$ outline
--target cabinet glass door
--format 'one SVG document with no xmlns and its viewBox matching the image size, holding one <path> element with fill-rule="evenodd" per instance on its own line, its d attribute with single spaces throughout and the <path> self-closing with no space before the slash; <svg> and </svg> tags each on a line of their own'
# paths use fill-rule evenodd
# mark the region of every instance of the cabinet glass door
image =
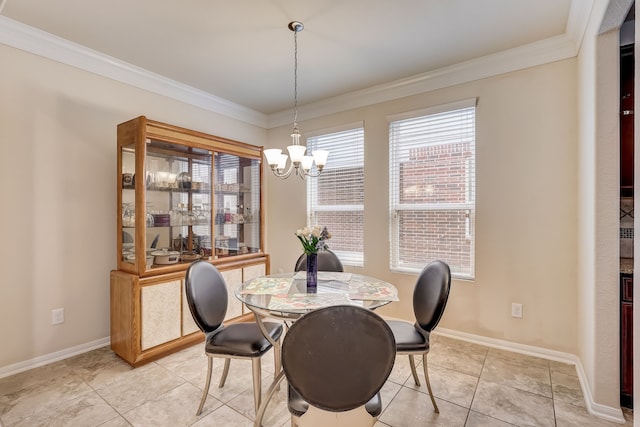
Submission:
<svg viewBox="0 0 640 427">
<path fill-rule="evenodd" d="M 212 152 L 205 149 L 191 147 L 150 139 L 146 144 L 143 179 L 134 176 L 131 188 L 125 188 L 125 180 L 123 175 L 122 219 L 123 229 L 123 260 L 135 263 L 137 258 L 144 258 L 145 270 L 180 263 L 189 263 L 197 259 L 210 259 L 213 251 L 212 240 L 211 202 Z M 145 252 L 140 256 L 134 252 L 136 246 L 128 247 L 126 233 L 135 236 L 135 226 L 143 230 Z M 135 162 L 135 154 L 123 149 L 123 174 L 127 165 Z M 140 202 L 136 205 L 135 192 L 138 186 L 142 186 Z"/>
<path fill-rule="evenodd" d="M 214 203 L 215 215 L 215 258 L 260 252 L 260 217 L 260 159 L 248 158 L 226 153 L 216 152 L 214 158 L 214 171 L 215 199 Z"/>
<path fill-rule="evenodd" d="M 211 223 L 211 173 L 212 151 L 154 140 L 150 140 L 147 146 L 147 193 L 146 204 L 148 219 L 146 239 L 150 253 L 154 258 L 154 265 L 174 264 L 178 256 L 178 262 L 189 263 L 197 259 L 209 259 L 212 254 Z"/>
</svg>

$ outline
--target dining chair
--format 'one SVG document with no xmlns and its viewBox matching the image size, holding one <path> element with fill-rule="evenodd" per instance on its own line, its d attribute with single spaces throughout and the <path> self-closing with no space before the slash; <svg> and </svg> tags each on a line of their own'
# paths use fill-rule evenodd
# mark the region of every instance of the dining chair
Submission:
<svg viewBox="0 0 640 427">
<path fill-rule="evenodd" d="M 279 344 L 283 329 L 281 323 L 269 322 L 262 322 L 267 333 L 279 345 L 273 346 L 255 322 L 244 322 L 224 325 L 223 321 L 227 311 L 228 297 L 226 285 L 222 276 L 215 266 L 205 261 L 200 260 L 192 263 L 187 270 L 185 282 L 186 296 L 189 308 L 195 322 L 205 335 L 205 353 L 208 358 L 207 377 L 201 401 L 196 416 L 201 413 L 208 394 L 212 372 L 212 362 L 214 357 L 224 358 L 225 362 L 219 386 L 223 387 L 228 373 L 231 359 L 250 359 L 252 363 L 254 405 L 257 413 L 261 400 L 261 357 L 274 346 L 275 375 L 280 371 L 280 348 Z"/>
<path fill-rule="evenodd" d="M 318 271 L 322 271 L 343 272 L 344 268 L 340 260 L 336 254 L 330 250 L 318 250 Z M 306 271 L 307 258 L 306 254 L 303 253 L 296 262 L 294 271 Z"/>
<path fill-rule="evenodd" d="M 451 279 L 450 268 L 446 263 L 438 260 L 430 263 L 423 269 L 418 278 L 413 293 L 413 307 L 416 320 L 415 324 L 397 320 L 387 320 L 395 338 L 396 346 L 398 355 L 408 355 L 412 374 L 416 385 L 420 386 L 415 364 L 414 355 L 421 355 L 425 380 L 435 413 L 439 413 L 439 409 L 436 403 L 428 376 L 427 357 L 430 347 L 430 334 L 440 321 L 446 306 L 450 290 Z"/>
<path fill-rule="evenodd" d="M 337 305 L 309 312 L 293 323 L 285 336 L 282 347 L 282 367 L 288 382 L 288 407 L 292 417 L 291 426 L 354 426 L 361 425 L 372 426 L 383 409 L 379 392 L 386 381 L 394 365 L 396 348 L 392 330 L 382 318 L 368 309 L 350 305 Z"/>
</svg>

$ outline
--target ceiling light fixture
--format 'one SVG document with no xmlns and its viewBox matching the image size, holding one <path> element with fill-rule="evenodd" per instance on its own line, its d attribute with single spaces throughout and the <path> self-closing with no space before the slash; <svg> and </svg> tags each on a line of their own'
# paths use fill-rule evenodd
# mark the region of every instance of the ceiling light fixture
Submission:
<svg viewBox="0 0 640 427">
<path fill-rule="evenodd" d="M 288 28 L 294 33 L 294 111 L 293 130 L 291 136 L 292 140 L 292 144 L 287 147 L 289 155 L 283 154 L 281 149 L 270 149 L 264 150 L 265 158 L 275 176 L 283 179 L 288 178 L 295 169 L 295 174 L 303 179 L 308 176 L 313 177 L 317 177 L 322 171 L 326 163 L 329 153 L 327 150 L 314 150 L 313 155 L 305 155 L 306 147 L 299 144 L 300 134 L 297 122 L 297 101 L 298 96 L 297 85 L 298 53 L 297 44 L 297 33 L 304 29 L 304 25 L 298 21 L 293 21 L 288 24 Z M 315 160 L 316 172 L 312 172 L 312 168 Z M 286 169 L 287 160 L 291 161 Z"/>
</svg>

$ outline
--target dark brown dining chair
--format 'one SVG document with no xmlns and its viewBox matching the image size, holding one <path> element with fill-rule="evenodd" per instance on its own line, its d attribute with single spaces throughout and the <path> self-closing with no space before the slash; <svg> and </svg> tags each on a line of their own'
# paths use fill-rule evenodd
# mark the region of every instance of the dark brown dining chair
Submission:
<svg viewBox="0 0 640 427">
<path fill-rule="evenodd" d="M 215 266 L 205 261 L 196 261 L 191 264 L 186 273 L 185 285 L 187 302 L 195 323 L 205 334 L 205 353 L 208 358 L 208 367 L 206 381 L 201 401 L 196 416 L 201 413 L 208 394 L 212 372 L 212 361 L 214 357 L 225 358 L 225 363 L 219 387 L 223 387 L 228 373 L 231 358 L 252 360 L 254 404 L 256 413 L 261 401 L 261 357 L 274 346 L 267 339 L 255 322 L 244 322 L 227 325 L 222 324 L 227 311 L 228 297 L 226 285 L 222 276 Z M 281 323 L 269 322 L 263 322 L 266 330 L 272 339 L 279 344 L 283 329 Z M 280 345 L 274 347 L 275 371 L 277 375 L 280 369 Z"/>
<path fill-rule="evenodd" d="M 387 320 L 395 338 L 398 355 L 408 355 L 412 374 L 416 385 L 420 386 L 414 359 L 414 355 L 422 355 L 423 370 L 427 387 L 435 412 L 440 413 L 434 397 L 428 375 L 427 358 L 430 347 L 430 334 L 440 321 L 446 306 L 450 290 L 451 280 L 450 267 L 442 261 L 433 261 L 424 268 L 417 279 L 413 294 L 413 307 L 416 320 L 415 325 L 405 321 Z"/>
<path fill-rule="evenodd" d="M 344 268 L 340 260 L 336 254 L 330 250 L 319 250 L 317 256 L 318 254 L 317 262 L 318 260 L 318 271 L 344 272 Z M 307 258 L 306 254 L 303 253 L 296 262 L 294 271 L 306 271 Z"/>
<path fill-rule="evenodd" d="M 364 308 L 350 305 L 340 305 L 319 309 L 306 314 L 293 323 L 284 338 L 282 350 L 282 367 L 289 384 L 288 407 L 292 417 L 292 426 L 303 426 L 312 421 L 317 425 L 365 425 L 372 426 L 382 411 L 382 404 L 379 392 L 386 381 L 394 365 L 396 347 L 392 331 L 384 320 L 373 312 Z"/>
</svg>

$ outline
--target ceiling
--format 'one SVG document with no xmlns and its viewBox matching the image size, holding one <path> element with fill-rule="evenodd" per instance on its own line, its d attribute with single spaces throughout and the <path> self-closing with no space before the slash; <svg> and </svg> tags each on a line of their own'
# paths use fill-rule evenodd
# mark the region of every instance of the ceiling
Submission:
<svg viewBox="0 0 640 427">
<path fill-rule="evenodd" d="M 306 28 L 298 35 L 298 91 L 300 105 L 317 103 L 342 95 L 421 76 L 481 58 L 551 40 L 571 40 L 576 47 L 580 42 L 580 24 L 585 22 L 593 2 L 589 0 L 236 0 L 185 0 L 179 1 L 137 0 L 114 0 L 104 3 L 82 0 L 0 0 L 0 17 L 37 29 L 204 92 L 267 116 L 291 110 L 293 100 L 293 34 L 286 26 L 292 20 L 301 21 Z"/>
</svg>

